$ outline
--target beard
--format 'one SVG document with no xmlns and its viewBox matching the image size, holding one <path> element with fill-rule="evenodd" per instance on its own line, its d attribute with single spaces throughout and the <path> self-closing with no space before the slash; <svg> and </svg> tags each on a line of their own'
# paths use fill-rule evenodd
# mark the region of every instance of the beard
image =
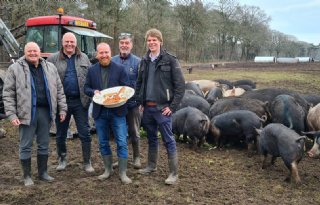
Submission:
<svg viewBox="0 0 320 205">
<path fill-rule="evenodd" d="M 111 59 L 109 58 L 101 58 L 103 59 L 99 59 L 100 64 L 103 66 L 108 66 L 110 63 Z"/>
</svg>

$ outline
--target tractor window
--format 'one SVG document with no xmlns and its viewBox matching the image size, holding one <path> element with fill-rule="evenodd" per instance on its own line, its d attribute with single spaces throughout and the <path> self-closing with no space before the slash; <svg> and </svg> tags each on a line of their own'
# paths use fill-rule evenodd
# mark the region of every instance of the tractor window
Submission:
<svg viewBox="0 0 320 205">
<path fill-rule="evenodd" d="M 39 26 L 35 27 L 29 27 L 27 31 L 26 38 L 26 43 L 30 42 L 34 42 L 38 44 L 42 52 L 43 50 L 43 45 L 44 37 L 43 39 L 44 30 L 44 26 Z"/>
<path fill-rule="evenodd" d="M 58 26 L 46 26 L 45 29 L 44 36 L 45 42 L 43 50 L 43 52 L 48 53 L 53 53 L 58 51 Z"/>
<path fill-rule="evenodd" d="M 91 59 L 95 57 L 95 53 L 96 49 L 95 41 L 94 37 L 89 36 L 85 36 L 87 48 L 87 52 L 86 52 L 90 60 Z"/>
</svg>

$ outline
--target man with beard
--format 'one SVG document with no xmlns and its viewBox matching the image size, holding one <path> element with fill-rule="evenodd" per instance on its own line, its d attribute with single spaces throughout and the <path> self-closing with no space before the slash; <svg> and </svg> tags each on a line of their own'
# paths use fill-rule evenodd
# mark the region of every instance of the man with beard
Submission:
<svg viewBox="0 0 320 205">
<path fill-rule="evenodd" d="M 131 53 L 133 46 L 133 36 L 129 33 L 120 33 L 119 38 L 119 48 L 120 54 L 112 57 L 112 61 L 120 64 L 124 65 L 129 76 L 130 87 L 135 88 L 136 81 L 138 74 L 138 69 L 140 61 L 140 58 L 135 55 Z M 141 168 L 139 145 L 140 143 L 140 135 L 139 131 L 140 127 L 141 117 L 139 109 L 134 99 L 128 103 L 128 113 L 126 117 L 128 125 L 128 137 L 131 141 L 133 153 L 133 167 L 137 169 Z"/>
<path fill-rule="evenodd" d="M 92 115 L 94 119 L 99 142 L 99 146 L 105 169 L 104 173 L 98 177 L 101 180 L 109 178 L 112 172 L 112 151 L 109 144 L 110 132 L 113 131 L 117 147 L 117 154 L 119 165 L 119 175 L 122 183 L 127 184 L 132 183 L 132 180 L 126 176 L 127 166 L 128 150 L 126 137 L 127 137 L 126 115 L 127 113 L 127 103 L 119 107 L 112 108 L 108 108 L 102 105 L 100 105 L 94 102 L 93 107 Z M 111 53 L 110 46 L 106 43 L 100 43 L 97 47 L 97 51 L 96 58 L 100 61 L 89 68 L 84 88 L 85 94 L 92 98 L 95 94 L 100 94 L 100 91 L 109 88 L 117 86 L 129 86 L 128 74 L 127 73 L 124 66 L 111 61 Z"/>
</svg>

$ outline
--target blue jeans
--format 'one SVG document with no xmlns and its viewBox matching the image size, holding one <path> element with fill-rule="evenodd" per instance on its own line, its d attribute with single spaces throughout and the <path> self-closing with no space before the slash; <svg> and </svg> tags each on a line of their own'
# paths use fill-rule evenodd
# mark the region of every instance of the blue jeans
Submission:
<svg viewBox="0 0 320 205">
<path fill-rule="evenodd" d="M 156 106 L 152 107 L 148 106 L 145 106 L 144 109 L 143 116 L 142 120 L 143 126 L 147 133 L 148 142 L 150 151 L 151 150 L 153 150 L 157 149 L 158 145 L 158 127 L 161 134 L 162 140 L 167 150 L 167 155 L 172 156 L 176 154 L 176 142 L 174 136 L 172 132 L 172 116 L 166 116 L 162 115 L 161 111 L 158 110 Z"/>
<path fill-rule="evenodd" d="M 102 108 L 99 117 L 95 119 L 96 130 L 98 135 L 100 152 L 102 156 L 108 155 L 112 155 L 112 151 L 109 144 L 110 134 L 111 129 L 112 129 L 115 139 L 117 146 L 117 154 L 118 158 L 128 158 L 127 135 L 127 133 L 126 116 L 120 117 L 110 111 L 110 109 L 106 108 Z"/>
<path fill-rule="evenodd" d="M 80 98 L 76 98 L 78 99 L 67 99 L 68 111 L 65 120 L 62 122 L 60 122 L 60 117 L 58 113 L 57 112 L 56 123 L 56 129 L 57 127 L 56 136 L 56 141 L 59 157 L 62 153 L 66 154 L 67 151 L 66 146 L 67 131 L 68 131 L 71 115 L 73 115 L 76 125 L 78 131 L 79 137 L 83 145 L 85 143 L 90 143 L 91 145 L 91 141 L 90 130 L 88 120 L 88 109 L 85 109 L 82 105 Z"/>
</svg>

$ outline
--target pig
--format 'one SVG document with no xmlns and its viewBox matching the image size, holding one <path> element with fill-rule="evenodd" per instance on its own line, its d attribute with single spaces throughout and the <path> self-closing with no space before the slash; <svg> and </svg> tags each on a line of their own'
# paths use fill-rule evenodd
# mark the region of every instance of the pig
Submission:
<svg viewBox="0 0 320 205">
<path fill-rule="evenodd" d="M 232 142 L 238 142 L 245 141 L 248 147 L 249 155 L 251 155 L 253 150 L 253 146 L 256 141 L 256 137 L 257 133 L 256 134 L 255 128 L 261 128 L 264 120 L 260 118 L 254 113 L 250 111 L 246 110 L 233 110 L 216 116 L 211 119 L 210 126 L 210 135 L 207 137 L 213 137 L 217 147 L 220 147 L 229 141 Z M 209 141 L 213 141 L 210 138 Z"/>
<path fill-rule="evenodd" d="M 206 134 L 208 133 L 210 122 L 209 118 L 206 115 L 196 108 L 190 107 L 186 107 L 179 110 L 172 115 L 172 127 L 173 133 L 179 136 L 182 134 L 185 141 L 188 135 L 192 141 L 191 146 L 195 148 L 195 146 L 201 147 L 204 143 Z"/>
<path fill-rule="evenodd" d="M 243 79 L 245 80 L 238 80 L 234 82 L 233 81 L 233 86 L 238 87 L 242 86 L 240 85 L 245 85 L 249 86 L 253 89 L 257 88 L 256 87 L 256 82 L 251 81 L 253 80 Z"/>
<path fill-rule="evenodd" d="M 210 105 L 204 98 L 197 95 L 190 94 L 186 92 L 182 99 L 179 105 L 178 106 L 177 110 L 181 109 L 188 106 L 197 108 L 203 112 L 204 114 L 208 115 L 209 113 Z"/>
<path fill-rule="evenodd" d="M 209 117 L 211 118 L 215 116 L 231 110 L 248 110 L 253 112 L 266 121 L 269 117 L 270 115 L 269 111 L 268 102 L 263 102 L 259 100 L 247 98 L 237 97 L 232 97 L 228 98 L 220 99 L 213 104 L 210 108 L 209 113 Z"/>
<path fill-rule="evenodd" d="M 313 158 L 314 157 L 318 157 L 320 153 L 320 117 L 319 119 L 320 113 L 320 103 L 310 109 L 307 116 L 307 123 L 309 130 L 310 131 L 305 133 L 305 134 L 310 137 L 314 137 L 313 138 L 314 143 L 312 148 L 307 152 L 308 156 Z"/>
<path fill-rule="evenodd" d="M 289 169 L 290 173 L 286 178 L 285 181 L 290 182 L 292 176 L 297 184 L 301 184 L 301 180 L 299 176 L 297 166 L 300 161 L 304 155 L 304 146 L 306 137 L 298 134 L 293 130 L 279 123 L 271 123 L 262 129 L 256 129 L 259 134 L 257 138 L 258 146 L 260 152 L 264 157 L 262 165 L 262 169 L 265 169 L 268 165 L 267 161 L 268 155 L 272 155 L 271 164 L 272 165 L 274 164 L 277 157 L 281 157 L 284 162 L 285 166 Z"/>
<path fill-rule="evenodd" d="M 210 89 L 205 97 L 205 98 L 208 102 L 208 103 L 212 105 L 213 104 L 219 99 L 220 99 L 224 96 L 223 95 L 222 89 L 217 87 L 218 88 L 212 88 Z"/>
<path fill-rule="evenodd" d="M 286 126 L 294 130 L 298 133 L 300 133 L 305 130 L 305 125 L 306 115 L 307 115 L 303 108 L 297 101 L 295 98 L 289 95 L 277 95 L 271 103 L 270 107 L 271 119 L 273 123 L 281 123 Z"/>
<path fill-rule="evenodd" d="M 318 104 L 319 102 L 320 104 L 320 95 L 302 95 L 302 97 L 309 103 L 313 105 L 311 106 L 314 106 Z"/>
<path fill-rule="evenodd" d="M 223 91 L 223 97 L 238 96 L 240 96 L 244 94 L 245 92 L 246 91 L 242 88 L 238 88 L 234 87 L 232 89 L 226 90 Z"/>
<path fill-rule="evenodd" d="M 233 87 L 233 83 L 227 80 L 223 79 L 218 79 L 214 80 L 214 81 L 219 83 L 220 85 L 223 84 L 227 86 L 226 88 L 228 89 L 232 89 Z"/>
<path fill-rule="evenodd" d="M 219 83 L 214 81 L 208 80 L 195 80 L 191 81 L 193 82 L 199 85 L 199 86 L 203 93 L 205 93 L 211 88 L 218 87 L 219 85 Z"/>
<path fill-rule="evenodd" d="M 198 84 L 197 84 L 193 82 L 186 82 L 185 86 L 185 90 L 192 90 L 198 95 L 202 97 L 204 97 L 204 95 Z"/>
<path fill-rule="evenodd" d="M 295 98 L 297 102 L 301 105 L 306 113 L 307 113 L 310 107 L 310 105 L 305 99 L 295 92 L 286 89 L 270 88 L 264 88 L 266 89 L 261 89 L 249 91 L 245 92 L 241 97 L 248 98 L 256 99 L 260 100 L 264 102 L 269 101 L 267 102 L 272 102 L 275 97 L 279 95 L 284 94 L 289 95 Z"/>
<path fill-rule="evenodd" d="M 312 147 L 307 153 L 309 157 L 314 158 L 319 156 L 320 154 L 320 131 L 310 131 L 308 132 L 302 132 L 302 134 L 304 134 L 309 137 L 312 137 L 314 141 L 314 143 Z"/>
</svg>

